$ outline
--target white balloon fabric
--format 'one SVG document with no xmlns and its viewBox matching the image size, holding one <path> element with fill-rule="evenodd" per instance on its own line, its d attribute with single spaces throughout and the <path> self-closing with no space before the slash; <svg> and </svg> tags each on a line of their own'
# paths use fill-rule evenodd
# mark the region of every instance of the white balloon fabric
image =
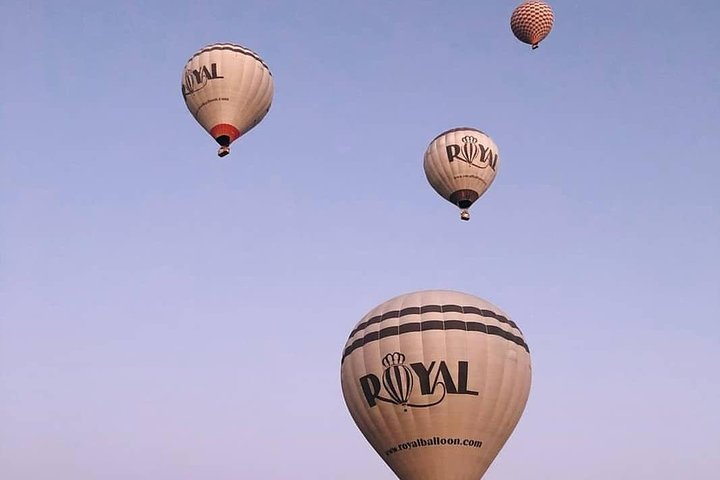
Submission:
<svg viewBox="0 0 720 480">
<path fill-rule="evenodd" d="M 256 53 L 242 46 L 228 43 L 217 43 L 202 48 L 189 59 L 184 69 L 182 81 L 182 93 L 188 108 L 197 121 L 221 146 L 217 154 L 221 157 L 229 153 L 229 145 L 257 125 L 267 114 L 271 105 L 274 91 L 273 79 L 269 68 Z"/>
<path fill-rule="evenodd" d="M 424 170 L 428 181 L 438 194 L 461 209 L 461 219 L 469 220 L 468 208 L 485 193 L 495 178 L 499 162 L 498 147 L 488 135 L 478 129 L 467 127 L 449 129 L 437 136 L 429 145 L 424 156 Z"/>
<path fill-rule="evenodd" d="M 371 445 L 401 480 L 480 480 L 515 428 L 526 405 L 531 383 L 531 365 L 528 347 L 518 326 L 495 306 L 477 297 L 454 291 L 433 290 L 409 293 L 390 300 L 371 310 L 353 329 L 343 352 L 341 366 L 341 381 L 344 398 L 353 419 Z"/>
</svg>

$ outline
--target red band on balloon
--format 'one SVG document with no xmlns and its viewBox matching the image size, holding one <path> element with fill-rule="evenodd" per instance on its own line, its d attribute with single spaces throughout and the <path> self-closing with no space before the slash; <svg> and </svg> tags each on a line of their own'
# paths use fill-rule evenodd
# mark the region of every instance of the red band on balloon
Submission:
<svg viewBox="0 0 720 480">
<path fill-rule="evenodd" d="M 216 139 L 223 136 L 227 136 L 229 139 L 229 143 L 231 143 L 237 139 L 240 135 L 240 131 L 235 127 L 229 124 L 219 124 L 215 126 L 210 130 L 211 136 Z"/>
</svg>

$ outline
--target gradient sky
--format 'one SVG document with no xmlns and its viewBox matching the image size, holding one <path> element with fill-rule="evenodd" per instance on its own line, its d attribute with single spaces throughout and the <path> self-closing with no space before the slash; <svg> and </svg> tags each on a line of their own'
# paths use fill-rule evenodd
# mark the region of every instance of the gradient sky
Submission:
<svg viewBox="0 0 720 480">
<path fill-rule="evenodd" d="M 533 383 L 527 410 L 485 480 L 716 479 L 720 466 L 720 165 L 720 4 L 716 1 L 552 1 L 557 19 L 551 36 L 535 51 L 513 39 L 508 22 L 516 1 L 174 1 L 3 1 L 0 9 L 0 50 L 4 63 L 0 108 L 0 468 L 2 480 L 207 480 L 265 479 L 390 480 L 395 477 L 362 437 L 346 411 L 339 385 L 340 352 L 353 325 L 372 307 L 400 293 L 429 288 L 455 289 L 483 297 L 506 311 L 523 329 L 533 357 Z M 201 46 L 220 41 L 238 42 L 260 53 L 273 71 L 276 92 L 269 116 L 221 160 L 214 142 L 193 120 L 180 96 L 180 76 L 186 59 Z M 495 182 L 466 222 L 426 184 L 421 159 L 429 140 L 445 129 L 466 125 L 486 130 L 500 147 L 500 168 Z"/>
</svg>

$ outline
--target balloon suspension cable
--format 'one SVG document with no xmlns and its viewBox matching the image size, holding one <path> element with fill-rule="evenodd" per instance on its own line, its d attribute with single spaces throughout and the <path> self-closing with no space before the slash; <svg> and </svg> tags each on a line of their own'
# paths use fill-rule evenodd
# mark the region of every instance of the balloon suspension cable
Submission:
<svg viewBox="0 0 720 480">
<path fill-rule="evenodd" d="M 470 217 L 470 214 L 468 210 L 466 209 L 462 209 L 460 215 L 461 220 L 468 221 L 469 221 Z"/>
<path fill-rule="evenodd" d="M 229 154 L 230 152 L 230 150 L 228 146 L 221 146 L 218 151 L 218 155 L 219 157 L 223 157 Z"/>
</svg>

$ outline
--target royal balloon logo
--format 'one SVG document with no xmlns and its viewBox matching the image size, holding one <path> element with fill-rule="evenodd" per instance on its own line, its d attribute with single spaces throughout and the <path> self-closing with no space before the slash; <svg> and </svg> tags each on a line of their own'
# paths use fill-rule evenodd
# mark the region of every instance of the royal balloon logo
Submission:
<svg viewBox="0 0 720 480">
<path fill-rule="evenodd" d="M 380 377 L 372 373 L 365 375 L 358 380 L 369 408 L 375 407 L 379 401 L 401 406 L 406 412 L 408 408 L 423 408 L 437 405 L 445 400 L 447 395 L 466 395 L 477 396 L 478 392 L 470 389 L 468 385 L 468 376 L 469 366 L 467 361 L 457 361 L 457 368 L 453 371 L 445 361 L 432 361 L 427 365 L 421 362 L 406 364 L 406 356 L 398 351 L 383 356 L 382 363 L 384 370 Z"/>
<path fill-rule="evenodd" d="M 211 80 L 222 79 L 225 77 L 218 75 L 217 63 L 211 63 L 210 66 L 203 66 L 198 70 L 186 70 L 183 78 L 182 87 L 182 92 L 185 97 L 205 87 Z"/>
<path fill-rule="evenodd" d="M 462 161 L 474 167 L 483 169 L 489 167 L 494 170 L 496 169 L 498 154 L 479 142 L 476 137 L 469 135 L 462 138 L 463 145 L 453 144 L 446 145 L 447 158 L 450 163 L 456 160 Z"/>
</svg>

